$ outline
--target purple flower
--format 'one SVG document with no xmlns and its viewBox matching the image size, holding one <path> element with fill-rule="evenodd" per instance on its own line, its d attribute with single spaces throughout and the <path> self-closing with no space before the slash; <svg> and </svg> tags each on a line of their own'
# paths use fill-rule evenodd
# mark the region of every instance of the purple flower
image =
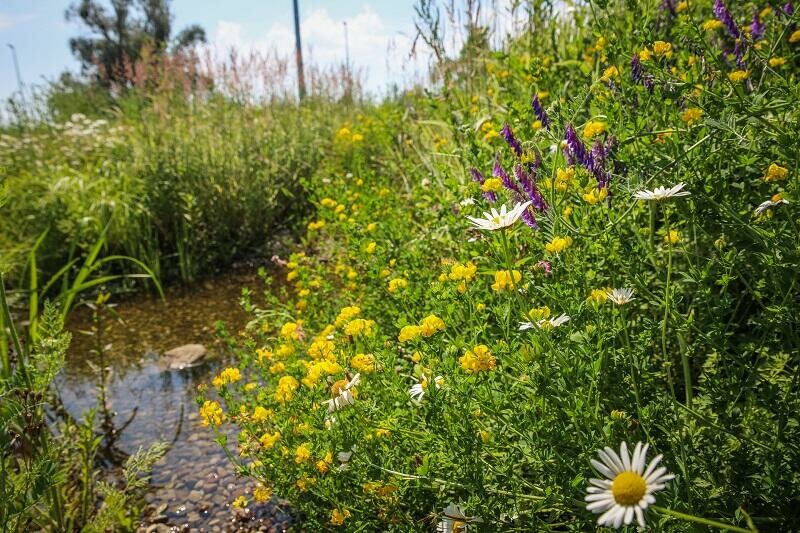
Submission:
<svg viewBox="0 0 800 533">
<path fill-rule="evenodd" d="M 639 83 L 642 79 L 644 72 L 644 68 L 641 63 L 641 61 L 638 54 L 634 54 L 631 63 L 631 78 L 635 83 Z"/>
<path fill-rule="evenodd" d="M 532 206 L 539 211 L 542 212 L 546 211 L 548 208 L 547 204 L 535 183 L 534 178 L 525 169 L 522 165 L 517 164 L 514 169 L 514 173 L 522 188 L 532 203 Z"/>
<path fill-rule="evenodd" d="M 506 188 L 516 193 L 520 194 L 520 189 L 511 179 L 502 167 L 499 154 L 497 154 L 495 160 L 493 171 L 493 176 L 501 179 L 501 181 Z"/>
<path fill-rule="evenodd" d="M 788 16 L 792 16 L 794 12 L 794 7 L 791 1 L 788 1 L 783 7 L 783 12 Z"/>
<path fill-rule="evenodd" d="M 501 134 L 502 134 L 506 141 L 518 157 L 521 157 L 523 152 L 522 148 L 519 142 L 515 137 L 513 132 L 510 127 L 508 123 L 506 122 L 501 130 Z"/>
<path fill-rule="evenodd" d="M 521 215 L 522 220 L 524 221 L 526 225 L 533 229 L 538 229 L 538 224 L 532 212 L 531 214 L 530 208 L 526 208 Z"/>
<path fill-rule="evenodd" d="M 480 171 L 476 167 L 470 168 L 470 173 L 474 181 L 482 185 L 485 181 L 485 178 Z M 484 198 L 491 203 L 495 203 L 497 201 L 497 197 L 494 191 L 484 191 L 483 194 Z"/>
<path fill-rule="evenodd" d="M 541 269 L 548 275 L 552 273 L 552 267 L 550 262 L 544 260 L 540 260 L 535 264 L 535 268 Z"/>
<path fill-rule="evenodd" d="M 592 147 L 591 154 L 591 170 L 598 182 L 598 186 L 602 189 L 605 185 L 606 174 L 605 169 L 605 160 L 606 156 L 603 144 L 600 140 L 596 140 Z"/>
<path fill-rule="evenodd" d="M 668 11 L 672 16 L 676 15 L 675 6 L 675 0 L 662 0 L 658 10 L 664 11 Z"/>
<path fill-rule="evenodd" d="M 747 69 L 746 65 L 744 61 L 744 56 L 746 49 L 746 44 L 741 40 L 737 40 L 737 41 L 734 47 L 733 54 L 736 59 L 736 64 L 739 69 L 743 70 Z"/>
<path fill-rule="evenodd" d="M 567 124 L 565 130 L 565 139 L 567 143 L 567 146 L 575 162 L 579 163 L 588 169 L 591 169 L 591 157 L 586 148 L 580 140 L 571 124 Z"/>
<path fill-rule="evenodd" d="M 733 18 L 722 0 L 714 0 L 713 11 L 715 15 L 726 27 L 731 36 L 738 40 L 741 36 L 741 33 Z"/>
<path fill-rule="evenodd" d="M 538 98 L 538 93 L 534 93 L 531 103 L 534 113 L 539 121 L 541 122 L 542 126 L 549 130 L 550 121 Z"/>
<path fill-rule="evenodd" d="M 752 36 L 754 40 L 758 40 L 764 37 L 765 29 L 759 18 L 759 14 L 757 10 L 753 13 L 753 17 L 750 26 L 750 31 Z"/>
</svg>

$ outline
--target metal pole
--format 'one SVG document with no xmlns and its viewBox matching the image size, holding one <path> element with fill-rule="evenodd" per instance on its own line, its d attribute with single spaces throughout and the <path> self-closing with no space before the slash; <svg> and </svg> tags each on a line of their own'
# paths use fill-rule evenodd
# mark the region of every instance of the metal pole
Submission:
<svg viewBox="0 0 800 533">
<path fill-rule="evenodd" d="M 298 5 L 298 0 L 293 0 L 295 37 L 296 47 L 296 58 L 298 81 L 298 91 L 300 100 L 304 99 L 306 94 L 302 54 L 302 50 L 300 30 L 299 10 Z"/>
<path fill-rule="evenodd" d="M 16 77 L 21 98 L 24 98 L 23 85 L 20 73 L 19 65 L 16 52 L 15 46 L 11 43 L 7 43 L 7 45 L 11 50 L 15 71 Z"/>
</svg>

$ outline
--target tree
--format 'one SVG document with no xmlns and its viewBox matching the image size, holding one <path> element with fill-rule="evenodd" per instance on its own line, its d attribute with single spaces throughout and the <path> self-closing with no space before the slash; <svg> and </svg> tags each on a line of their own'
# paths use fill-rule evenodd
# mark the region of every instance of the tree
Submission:
<svg viewBox="0 0 800 533">
<path fill-rule="evenodd" d="M 120 84 L 127 85 L 130 80 L 130 65 L 140 59 L 146 48 L 158 54 L 167 52 L 170 42 L 172 30 L 172 16 L 170 10 L 170 0 L 110 0 L 110 10 L 97 0 L 80 0 L 70 6 L 65 15 L 68 21 L 77 20 L 89 30 L 89 35 L 70 38 L 70 47 L 73 53 L 81 62 L 84 73 L 94 73 L 103 85 Z M 192 25 L 179 32 L 172 42 L 172 52 L 206 42 L 205 30 L 197 25 Z"/>
</svg>

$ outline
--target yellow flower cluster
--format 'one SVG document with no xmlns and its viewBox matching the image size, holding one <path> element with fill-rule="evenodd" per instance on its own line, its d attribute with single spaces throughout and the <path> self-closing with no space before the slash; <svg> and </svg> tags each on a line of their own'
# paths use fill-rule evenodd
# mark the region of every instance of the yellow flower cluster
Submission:
<svg viewBox="0 0 800 533">
<path fill-rule="evenodd" d="M 317 220 L 319 221 L 314 221 L 310 222 L 307 226 L 308 231 L 314 231 L 322 228 L 326 226 L 326 221 L 322 220 Z"/>
<path fill-rule="evenodd" d="M 589 140 L 605 132 L 606 130 L 606 123 L 599 121 L 589 121 L 585 126 L 583 132 L 583 138 Z"/>
<path fill-rule="evenodd" d="M 474 280 L 477 270 L 477 266 L 471 261 L 467 261 L 465 264 L 457 263 L 451 266 L 450 272 L 448 276 L 450 280 L 459 281 L 458 290 L 461 294 L 465 292 L 467 287 L 467 282 Z"/>
<path fill-rule="evenodd" d="M 202 419 L 202 425 L 205 427 L 211 426 L 215 427 L 221 425 L 224 415 L 220 405 L 215 401 L 206 400 L 200 410 L 200 415 Z"/>
<path fill-rule="evenodd" d="M 350 321 L 344 328 L 344 333 L 349 336 L 356 336 L 360 334 L 366 337 L 370 337 L 374 335 L 375 321 L 360 318 Z"/>
<path fill-rule="evenodd" d="M 737 70 L 728 74 L 728 78 L 731 82 L 736 83 L 740 83 L 748 78 L 749 74 L 747 70 Z"/>
<path fill-rule="evenodd" d="M 289 402 L 293 397 L 295 392 L 299 386 L 298 380 L 291 376 L 282 376 L 280 379 L 274 395 L 275 401 L 282 404 Z"/>
<path fill-rule="evenodd" d="M 294 457 L 295 463 L 299 464 L 303 463 L 307 461 L 311 458 L 311 447 L 310 443 L 303 443 L 296 448 Z"/>
<path fill-rule="evenodd" d="M 341 512 L 338 508 L 334 508 L 331 512 L 330 521 L 332 525 L 339 526 L 343 525 L 346 519 L 352 515 L 346 508 Z"/>
<path fill-rule="evenodd" d="M 350 363 L 351 367 L 358 371 L 366 374 L 372 372 L 376 369 L 376 361 L 374 355 L 359 353 L 352 357 Z"/>
<path fill-rule="evenodd" d="M 560 253 L 570 247 L 573 243 L 572 237 L 568 236 L 565 237 L 555 236 L 552 240 L 545 245 L 545 251 L 552 253 Z"/>
<path fill-rule="evenodd" d="M 256 406 L 253 413 L 252 418 L 252 422 L 259 423 L 265 421 L 272 417 L 275 413 L 271 409 L 267 409 L 261 406 Z"/>
<path fill-rule="evenodd" d="M 261 436 L 259 440 L 261 447 L 265 450 L 269 450 L 273 448 L 277 442 L 281 439 L 281 435 L 279 431 L 275 431 L 271 433 L 266 433 Z"/>
<path fill-rule="evenodd" d="M 478 345 L 469 350 L 467 350 L 459 360 L 460 366 L 467 372 L 471 374 L 476 374 L 481 372 L 494 370 L 496 366 L 496 360 L 486 345 Z"/>
<path fill-rule="evenodd" d="M 583 195 L 583 200 L 591 205 L 594 205 L 603 202 L 607 198 L 608 192 L 608 187 L 599 188 L 594 185 L 590 185 L 586 190 L 586 191 Z"/>
<path fill-rule="evenodd" d="M 358 306 L 347 306 L 342 309 L 337 316 L 334 322 L 334 326 L 338 327 L 342 325 L 356 317 L 360 314 L 361 310 Z"/>
<path fill-rule="evenodd" d="M 296 322 L 288 322 L 283 325 L 280 330 L 280 334 L 282 338 L 298 340 L 302 337 L 302 329 L 303 321 L 299 320 Z"/>
<path fill-rule="evenodd" d="M 254 499 L 258 502 L 264 502 L 268 501 L 271 497 L 273 493 L 272 488 L 262 485 L 258 485 L 253 491 L 253 495 Z"/>
<path fill-rule="evenodd" d="M 517 270 L 510 271 L 506 270 L 496 271 L 494 275 L 494 283 L 490 286 L 493 290 L 498 292 L 508 290 L 512 290 L 518 286 L 522 278 L 521 272 Z"/>
<path fill-rule="evenodd" d="M 611 292 L 611 287 L 604 287 L 602 288 L 598 288 L 592 289 L 589 295 L 586 300 L 589 304 L 598 304 L 607 301 L 608 296 Z"/>
<path fill-rule="evenodd" d="M 238 368 L 225 368 L 219 375 L 214 378 L 212 382 L 215 387 L 219 388 L 225 385 L 235 383 L 241 380 L 241 374 Z"/>
<path fill-rule="evenodd" d="M 393 294 L 407 287 L 408 283 L 407 279 L 401 278 L 396 278 L 389 281 L 388 287 L 388 291 Z"/>
<path fill-rule="evenodd" d="M 307 363 L 307 375 L 301 380 L 302 384 L 308 388 L 312 388 L 318 384 L 322 377 L 336 374 L 342 371 L 342 369 L 340 365 L 334 361 L 328 360 L 322 360 L 311 363 Z"/>
<path fill-rule="evenodd" d="M 702 116 L 703 112 L 701 109 L 693 107 L 685 110 L 681 115 L 681 119 L 686 123 L 690 125 L 694 124 Z"/>
<path fill-rule="evenodd" d="M 780 181 L 786 179 L 788 175 L 788 169 L 779 165 L 775 163 L 771 163 L 765 173 L 764 178 L 765 182 L 771 182 Z"/>
<path fill-rule="evenodd" d="M 421 336 L 429 337 L 446 328 L 444 321 L 435 315 L 431 314 L 426 317 L 417 325 L 408 325 L 403 327 L 399 334 L 398 340 L 401 342 L 405 342 L 417 339 Z"/>
<path fill-rule="evenodd" d="M 528 311 L 528 318 L 533 322 L 540 320 L 549 318 L 551 315 L 551 309 L 547 306 L 540 306 L 542 307 L 533 308 Z"/>
<path fill-rule="evenodd" d="M 487 178 L 481 186 L 481 190 L 484 192 L 497 192 L 502 190 L 502 181 L 498 178 Z"/>
</svg>

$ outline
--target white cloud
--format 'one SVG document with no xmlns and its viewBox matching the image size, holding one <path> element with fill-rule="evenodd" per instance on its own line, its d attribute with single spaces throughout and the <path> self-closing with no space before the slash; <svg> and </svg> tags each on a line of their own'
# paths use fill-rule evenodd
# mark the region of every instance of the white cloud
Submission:
<svg viewBox="0 0 800 533">
<path fill-rule="evenodd" d="M 305 60 L 324 67 L 344 64 L 346 56 L 344 27 L 343 22 L 347 23 L 350 63 L 354 69 L 360 69 L 365 73 L 367 90 L 374 92 L 383 92 L 391 82 L 402 86 L 411 80 L 417 80 L 427 72 L 429 56 L 423 52 L 414 58 L 408 58 L 412 45 L 413 26 L 389 28 L 385 21 L 370 6 L 365 6 L 358 14 L 342 19 L 334 19 L 325 8 L 312 9 L 301 21 L 301 35 Z M 225 53 L 232 48 L 242 53 L 255 52 L 263 54 L 275 52 L 282 56 L 293 58 L 294 44 L 294 33 L 289 21 L 273 24 L 262 36 L 255 38 L 246 34 L 242 25 L 236 22 L 222 20 L 218 22 L 210 44 L 216 51 Z"/>
</svg>

